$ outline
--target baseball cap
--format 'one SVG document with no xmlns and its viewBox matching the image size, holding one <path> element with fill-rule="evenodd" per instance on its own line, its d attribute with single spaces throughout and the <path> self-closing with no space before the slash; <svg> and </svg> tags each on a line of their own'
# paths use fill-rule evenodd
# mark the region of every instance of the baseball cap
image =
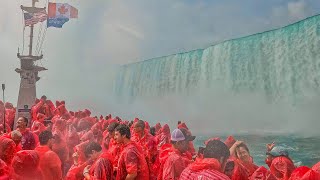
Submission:
<svg viewBox="0 0 320 180">
<path fill-rule="evenodd" d="M 267 155 L 271 155 L 276 157 L 279 156 L 289 156 L 289 154 L 286 148 L 282 146 L 275 146 L 275 148 L 274 146 L 270 152 L 267 152 Z"/>
<path fill-rule="evenodd" d="M 193 141 L 195 138 L 195 136 L 190 136 L 192 135 L 188 132 L 189 131 L 183 128 L 180 129 L 177 129 L 173 130 L 172 134 L 171 132 L 171 140 L 174 141 L 178 142 L 179 141 L 185 141 L 183 140 L 189 141 Z"/>
</svg>

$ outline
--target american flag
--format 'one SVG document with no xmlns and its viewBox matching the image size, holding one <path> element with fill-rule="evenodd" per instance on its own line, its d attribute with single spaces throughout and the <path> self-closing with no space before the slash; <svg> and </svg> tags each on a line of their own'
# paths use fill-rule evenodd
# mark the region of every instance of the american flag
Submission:
<svg viewBox="0 0 320 180">
<path fill-rule="evenodd" d="M 39 23 L 37 22 L 42 22 L 46 20 L 47 20 L 47 14 L 45 10 L 41 10 L 43 11 L 40 11 L 36 13 L 24 13 L 25 26 L 29 26 Z"/>
</svg>

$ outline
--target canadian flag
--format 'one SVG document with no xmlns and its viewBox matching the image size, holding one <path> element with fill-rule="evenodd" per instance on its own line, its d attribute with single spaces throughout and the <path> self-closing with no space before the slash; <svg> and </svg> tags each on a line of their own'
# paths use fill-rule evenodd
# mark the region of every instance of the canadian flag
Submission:
<svg viewBox="0 0 320 180">
<path fill-rule="evenodd" d="M 67 3 L 49 3 L 48 8 L 48 18 L 78 18 L 78 9 L 75 8 Z"/>
</svg>

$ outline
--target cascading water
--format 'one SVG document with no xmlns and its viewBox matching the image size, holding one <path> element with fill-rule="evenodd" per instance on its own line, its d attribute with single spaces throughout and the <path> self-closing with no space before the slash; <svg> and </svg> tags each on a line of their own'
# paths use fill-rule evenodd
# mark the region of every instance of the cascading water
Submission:
<svg viewBox="0 0 320 180">
<path fill-rule="evenodd" d="M 279 99 L 288 99 L 293 102 L 306 97 L 312 97 L 320 92 L 320 14 L 282 28 L 253 35 L 237 39 L 230 40 L 202 49 L 152 59 L 122 66 L 118 73 L 116 83 L 116 93 L 122 97 L 157 96 L 161 96 L 174 93 L 185 94 L 193 93 L 202 89 L 210 89 L 218 86 L 236 93 L 240 91 L 253 92 L 263 92 L 267 98 L 273 101 Z"/>
</svg>

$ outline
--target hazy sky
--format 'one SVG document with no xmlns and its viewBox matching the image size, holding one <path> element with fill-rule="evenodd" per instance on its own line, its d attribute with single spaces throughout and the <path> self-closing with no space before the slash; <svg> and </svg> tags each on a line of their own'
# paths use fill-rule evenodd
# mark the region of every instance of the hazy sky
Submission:
<svg viewBox="0 0 320 180">
<path fill-rule="evenodd" d="M 79 9 L 79 19 L 73 19 L 66 23 L 62 29 L 48 28 L 42 50 L 45 56 L 41 63 L 50 70 L 40 74 L 41 79 L 38 84 L 38 95 L 46 94 L 50 99 L 63 99 L 69 102 L 69 107 L 73 108 L 91 107 L 102 113 L 108 112 L 107 108 L 116 109 L 113 104 L 107 102 L 112 95 L 109 90 L 112 84 L 113 70 L 119 65 L 189 50 L 203 48 L 221 41 L 244 36 L 280 27 L 316 14 L 320 13 L 320 1 L 312 0 L 207 0 L 113 0 L 70 0 L 60 1 L 53 2 L 67 2 Z M 17 99 L 19 84 L 19 75 L 13 70 L 20 65 L 16 55 L 18 47 L 23 48 L 23 36 L 22 13 L 19 7 L 21 4 L 30 5 L 31 0 L 0 0 L 0 52 L 1 56 L 0 71 L 0 82 L 7 85 L 6 98 L 15 103 Z M 46 1 L 40 0 L 39 6 L 44 6 Z M 37 43 L 37 31 L 34 38 Z M 28 48 L 25 44 L 25 53 Z"/>
</svg>

